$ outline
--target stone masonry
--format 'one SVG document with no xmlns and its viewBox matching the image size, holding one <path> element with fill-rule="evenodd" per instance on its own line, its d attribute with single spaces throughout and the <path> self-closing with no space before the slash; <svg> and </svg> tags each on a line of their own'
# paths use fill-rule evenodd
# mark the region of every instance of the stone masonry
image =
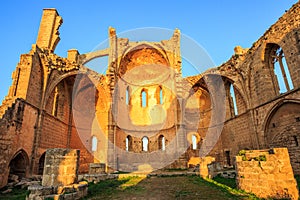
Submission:
<svg viewBox="0 0 300 200">
<path fill-rule="evenodd" d="M 80 154 L 79 150 L 67 149 L 58 148 L 56 149 L 49 149 L 46 151 L 46 155 L 45 159 L 43 177 L 42 182 L 42 186 L 63 186 L 70 185 L 76 182 L 77 180 L 78 175 L 79 159 L 79 154 Z"/>
<path fill-rule="evenodd" d="M 261 150 L 257 150 L 241 151 L 240 155 L 236 157 L 237 181 L 238 187 L 243 190 L 253 193 L 259 197 L 263 198 L 282 199 L 284 198 L 289 199 L 293 199 L 297 200 L 299 195 L 296 180 L 295 180 L 292 168 L 290 164 L 290 160 L 287 148 L 273 148 L 275 149 Z"/>
<path fill-rule="evenodd" d="M 71 48 L 65 58 L 54 53 L 59 40 L 59 28 L 62 24 L 62 18 L 55 9 L 44 9 L 36 42 L 27 53 L 21 55 L 15 70 L 12 74 L 12 84 L 7 95 L 0 106 L 0 188 L 7 184 L 9 175 L 24 177 L 43 173 L 47 149 L 58 148 L 79 149 L 80 153 L 78 173 L 87 173 L 91 163 L 106 165 L 105 170 L 114 170 L 134 171 L 144 166 L 154 170 L 162 167 L 175 168 L 186 168 L 197 160 L 201 147 L 212 147 L 207 156 L 215 157 L 215 161 L 226 168 L 235 165 L 235 155 L 243 149 L 287 148 L 294 174 L 300 174 L 300 54 L 300 2 L 297 2 L 249 48 L 235 47 L 233 56 L 221 65 L 194 76 L 182 77 L 182 65 L 180 49 L 180 32 L 177 28 L 171 37 L 161 41 L 131 41 L 127 38 L 119 38 L 114 28 L 110 27 L 108 31 L 109 47 L 92 52 L 81 52 Z M 100 57 L 105 57 L 109 60 L 106 72 L 101 74 L 90 69 L 84 65 L 91 60 Z M 213 112 L 218 108 L 216 101 L 220 96 L 225 97 L 223 114 L 226 118 L 216 125 L 214 119 L 220 115 Z M 214 146 L 207 142 L 208 133 L 213 133 L 216 127 L 220 128 L 221 134 Z M 214 77 L 220 77 L 225 91 L 221 94 L 219 87 L 209 88 L 207 83 L 215 81 Z M 192 90 L 184 91 L 186 84 Z M 284 75 L 276 74 L 279 69 Z M 163 161 L 166 166 L 160 166 Z"/>
</svg>

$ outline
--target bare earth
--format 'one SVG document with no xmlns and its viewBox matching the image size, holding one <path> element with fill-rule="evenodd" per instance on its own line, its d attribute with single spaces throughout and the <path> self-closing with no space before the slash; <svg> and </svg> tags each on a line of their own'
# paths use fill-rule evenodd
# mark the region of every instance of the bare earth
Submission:
<svg viewBox="0 0 300 200">
<path fill-rule="evenodd" d="M 137 199 L 154 199 L 152 200 L 160 199 L 164 200 L 173 199 L 212 199 L 216 200 L 235 199 L 247 199 L 249 198 L 239 196 L 235 196 L 221 189 L 206 182 L 198 177 L 194 176 L 180 176 L 176 177 L 153 177 L 145 179 L 136 185 L 131 187 L 124 190 L 120 189 L 113 190 L 110 194 L 104 193 L 97 195 L 98 196 L 89 199 Z"/>
</svg>

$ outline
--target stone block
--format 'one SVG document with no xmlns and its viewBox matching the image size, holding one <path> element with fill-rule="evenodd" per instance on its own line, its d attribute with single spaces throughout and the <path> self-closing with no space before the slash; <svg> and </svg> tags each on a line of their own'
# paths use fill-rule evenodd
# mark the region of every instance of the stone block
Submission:
<svg viewBox="0 0 300 200">
<path fill-rule="evenodd" d="M 241 156 L 237 156 L 236 163 L 237 167 L 236 167 L 238 175 L 237 182 L 238 187 L 248 192 L 252 192 L 259 197 L 264 198 L 285 198 L 298 199 L 298 195 L 299 196 L 296 182 L 294 178 L 293 171 L 290 162 L 288 151 L 286 148 L 276 148 L 272 151 L 268 150 L 251 150 L 251 154 L 246 151 L 246 155 L 248 156 L 247 160 L 251 160 L 253 161 L 243 161 Z M 265 155 L 266 159 L 258 161 L 254 161 L 259 159 L 261 155 Z M 274 152 L 274 154 L 269 154 L 269 152 Z"/>
<path fill-rule="evenodd" d="M 72 184 L 76 182 L 77 181 L 79 161 L 79 150 L 67 149 L 63 149 L 58 148 L 54 149 L 48 149 L 46 153 L 45 160 L 45 166 L 43 175 L 42 184 L 44 186 L 64 186 Z"/>
</svg>

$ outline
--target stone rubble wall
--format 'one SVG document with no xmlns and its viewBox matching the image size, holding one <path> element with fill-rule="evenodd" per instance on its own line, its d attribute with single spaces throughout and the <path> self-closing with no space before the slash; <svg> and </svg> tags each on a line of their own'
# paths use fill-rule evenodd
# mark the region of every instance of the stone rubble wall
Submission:
<svg viewBox="0 0 300 200">
<path fill-rule="evenodd" d="M 273 148 L 275 149 L 261 150 L 255 150 L 241 151 L 239 156 L 236 156 L 237 182 L 238 188 L 253 193 L 261 198 L 290 198 L 295 200 L 298 199 L 299 194 L 298 193 L 297 185 L 290 162 L 290 160 L 287 148 Z"/>
</svg>

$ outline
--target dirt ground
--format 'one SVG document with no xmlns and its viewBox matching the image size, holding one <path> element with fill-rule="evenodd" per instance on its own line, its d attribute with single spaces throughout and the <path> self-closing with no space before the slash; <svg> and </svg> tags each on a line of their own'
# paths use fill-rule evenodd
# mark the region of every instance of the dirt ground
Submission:
<svg viewBox="0 0 300 200">
<path fill-rule="evenodd" d="M 177 177 L 153 177 L 144 179 L 136 185 L 128 188 L 124 190 L 119 189 L 113 190 L 109 193 L 105 192 L 99 194 L 95 197 L 89 198 L 88 199 L 128 199 L 132 200 L 134 199 L 139 200 L 148 199 L 153 200 L 160 199 L 164 200 L 179 199 L 212 199 L 216 200 L 235 199 L 247 199 L 249 198 L 234 195 L 225 190 L 203 180 L 198 177 L 194 176 L 179 176 Z"/>
</svg>

